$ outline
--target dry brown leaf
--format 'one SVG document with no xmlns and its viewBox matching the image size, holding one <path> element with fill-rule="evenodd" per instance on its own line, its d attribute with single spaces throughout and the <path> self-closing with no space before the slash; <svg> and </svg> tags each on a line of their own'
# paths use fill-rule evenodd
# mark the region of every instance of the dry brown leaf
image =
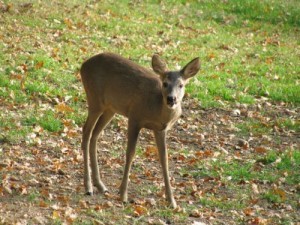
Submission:
<svg viewBox="0 0 300 225">
<path fill-rule="evenodd" d="M 254 194 L 259 194 L 259 192 L 257 184 L 253 183 L 251 185 L 252 190 Z"/>
<path fill-rule="evenodd" d="M 189 216 L 192 217 L 196 217 L 197 218 L 202 216 L 202 213 L 197 209 L 193 209 L 195 210 L 192 210 Z"/>
<path fill-rule="evenodd" d="M 40 61 L 36 63 L 35 66 L 36 71 L 37 70 L 43 67 L 44 66 L 44 62 L 42 61 Z"/>
<path fill-rule="evenodd" d="M 277 188 L 273 188 L 272 192 L 277 195 L 281 198 L 281 200 L 285 201 L 286 199 L 286 193 L 283 189 Z"/>
<path fill-rule="evenodd" d="M 79 203 L 80 208 L 87 209 L 88 207 L 89 209 L 88 204 L 86 201 L 82 200 L 80 200 Z"/>
<path fill-rule="evenodd" d="M 70 107 L 64 103 L 58 103 L 60 104 L 56 105 L 55 109 L 59 112 L 64 112 L 62 113 L 67 112 L 73 112 L 74 110 Z"/>
<path fill-rule="evenodd" d="M 45 201 L 41 200 L 39 203 L 39 207 L 45 208 L 49 206 L 48 205 Z"/>
<path fill-rule="evenodd" d="M 154 146 L 147 146 L 146 149 L 145 153 L 144 153 L 147 158 L 158 158 L 158 151 L 156 147 Z"/>
<path fill-rule="evenodd" d="M 249 224 L 254 225 L 268 225 L 268 220 L 260 217 L 256 217 L 252 219 L 251 220 Z"/>
<path fill-rule="evenodd" d="M 148 212 L 147 208 L 143 206 L 139 205 L 136 205 L 132 208 L 134 208 L 134 215 L 139 216 L 141 216 L 147 214 Z"/>
<path fill-rule="evenodd" d="M 256 153 L 263 154 L 267 152 L 267 149 L 263 147 L 258 147 L 254 148 L 254 150 Z"/>
<path fill-rule="evenodd" d="M 67 196 L 61 195 L 56 198 L 60 203 L 62 203 L 64 205 L 68 205 L 70 201 L 70 198 Z"/>
<path fill-rule="evenodd" d="M 246 216 L 250 216 L 254 215 L 254 213 L 253 209 L 249 208 L 245 208 L 243 211 Z"/>
</svg>

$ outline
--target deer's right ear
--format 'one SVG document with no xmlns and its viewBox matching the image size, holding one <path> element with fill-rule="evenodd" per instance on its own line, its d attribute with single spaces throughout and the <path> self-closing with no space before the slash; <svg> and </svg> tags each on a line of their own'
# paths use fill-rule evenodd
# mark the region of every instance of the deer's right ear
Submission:
<svg viewBox="0 0 300 225">
<path fill-rule="evenodd" d="M 166 63 L 162 60 L 161 59 L 157 54 L 154 54 L 152 58 L 152 67 L 155 73 L 156 73 L 161 76 L 165 74 L 164 73 L 168 70 L 167 69 Z"/>
<path fill-rule="evenodd" d="M 188 80 L 190 78 L 196 75 L 200 69 L 200 62 L 199 58 L 196 58 L 194 59 L 190 62 L 180 71 L 184 79 Z"/>
</svg>

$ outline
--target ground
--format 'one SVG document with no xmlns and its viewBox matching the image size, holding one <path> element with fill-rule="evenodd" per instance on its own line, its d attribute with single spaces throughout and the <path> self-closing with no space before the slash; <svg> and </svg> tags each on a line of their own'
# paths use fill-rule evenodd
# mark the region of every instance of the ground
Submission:
<svg viewBox="0 0 300 225">
<path fill-rule="evenodd" d="M 279 104 L 271 104 L 264 102 L 254 106 L 237 105 L 234 110 L 214 109 L 202 109 L 200 103 L 194 100 L 186 100 L 184 104 L 184 114 L 169 133 L 168 142 L 170 153 L 169 157 L 172 182 L 179 208 L 174 210 L 168 208 L 164 199 L 163 184 L 151 131 L 144 130 L 141 135 L 131 176 L 129 191 L 130 203 L 123 205 L 118 198 L 118 188 L 121 180 L 124 161 L 124 151 L 126 143 L 126 118 L 118 117 L 107 127 L 98 144 L 99 162 L 103 179 L 110 191 L 104 196 L 96 192 L 95 196 L 85 196 L 83 186 L 83 161 L 80 149 L 81 128 L 71 135 L 66 133 L 51 135 L 35 144 L 20 143 L 12 145 L 2 140 L 1 172 L 3 177 L 1 189 L 1 203 L 0 216 L 2 224 L 25 224 L 64 223 L 85 224 L 93 223 L 100 224 L 130 224 L 134 223 L 157 224 L 192 224 L 198 221 L 208 224 L 229 224 L 233 222 L 251 224 L 271 224 L 292 221 L 297 224 L 299 209 L 299 184 L 290 185 L 286 180 L 290 175 L 299 180 L 299 163 L 294 165 L 294 171 L 280 171 L 280 177 L 274 179 L 255 175 L 251 176 L 251 173 L 265 173 L 267 166 L 278 164 L 282 158 L 278 157 L 268 163 L 266 155 L 272 151 L 284 153 L 284 149 L 289 148 L 289 154 L 293 154 L 293 149 L 299 149 L 299 133 L 276 126 L 277 119 L 292 118 L 299 120 L 299 109 L 290 109 Z M 240 126 L 250 118 L 266 121 L 267 134 L 251 133 L 240 135 Z M 241 168 L 250 163 L 251 167 L 243 174 L 232 174 L 219 163 L 233 164 L 237 163 Z M 275 190 L 274 200 L 265 193 Z M 37 130 L 37 134 L 43 131 Z"/>
</svg>

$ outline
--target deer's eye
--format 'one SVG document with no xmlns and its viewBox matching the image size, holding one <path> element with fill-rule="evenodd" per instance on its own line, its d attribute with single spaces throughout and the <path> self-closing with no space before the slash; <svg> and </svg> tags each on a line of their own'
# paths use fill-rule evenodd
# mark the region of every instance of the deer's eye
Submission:
<svg viewBox="0 0 300 225">
<path fill-rule="evenodd" d="M 183 88 L 183 84 L 181 84 L 180 83 L 179 88 Z"/>
<path fill-rule="evenodd" d="M 165 89 L 168 85 L 168 83 L 164 82 L 163 81 L 163 86 Z"/>
</svg>

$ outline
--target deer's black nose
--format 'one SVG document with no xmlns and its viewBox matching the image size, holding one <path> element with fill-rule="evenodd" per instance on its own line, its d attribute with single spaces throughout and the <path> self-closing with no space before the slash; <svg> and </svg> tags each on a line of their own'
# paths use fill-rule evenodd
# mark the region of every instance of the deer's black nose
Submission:
<svg viewBox="0 0 300 225">
<path fill-rule="evenodd" d="M 167 96 L 167 104 L 172 105 L 174 105 L 176 102 L 176 97 L 172 96 Z"/>
</svg>

